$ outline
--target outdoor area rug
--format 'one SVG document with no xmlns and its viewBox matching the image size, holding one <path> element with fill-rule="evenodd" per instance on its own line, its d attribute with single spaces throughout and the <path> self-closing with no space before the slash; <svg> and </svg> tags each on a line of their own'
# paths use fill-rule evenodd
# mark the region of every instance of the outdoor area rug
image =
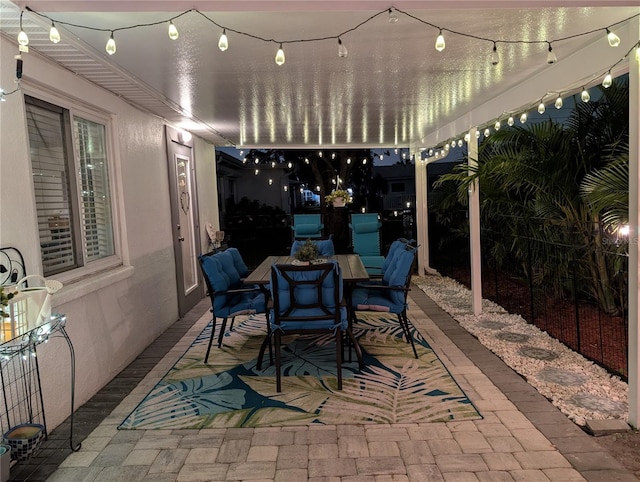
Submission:
<svg viewBox="0 0 640 482">
<path fill-rule="evenodd" d="M 402 330 L 395 315 L 360 315 L 354 331 L 364 352 L 365 368 L 360 372 L 354 352 L 351 363 L 346 348 L 343 369 L 343 390 L 337 390 L 335 347 L 333 335 L 313 335 L 283 338 L 282 359 L 282 393 L 276 393 L 275 366 L 269 363 L 268 350 L 265 354 L 262 370 L 256 369 L 257 355 L 266 332 L 266 322 L 263 314 L 237 318 L 233 330 L 225 335 L 222 349 L 214 343 L 208 364 L 203 364 L 211 328 L 211 322 L 164 377 L 121 424 L 118 429 L 186 429 L 334 424 L 415 423 L 478 419 L 482 417 L 419 332 L 412 328 L 419 359 L 414 358 L 411 347 L 402 336 Z"/>
</svg>

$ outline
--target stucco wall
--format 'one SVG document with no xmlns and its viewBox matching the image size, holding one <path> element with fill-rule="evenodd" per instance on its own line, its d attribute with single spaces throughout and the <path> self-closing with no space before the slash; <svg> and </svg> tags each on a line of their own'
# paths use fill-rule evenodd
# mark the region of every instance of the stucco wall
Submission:
<svg viewBox="0 0 640 482">
<path fill-rule="evenodd" d="M 23 91 L 9 96 L 0 106 L 0 246 L 15 246 L 25 255 L 28 273 L 42 273 L 22 92 L 54 102 L 58 97 L 92 107 L 111 116 L 113 123 L 113 155 L 117 168 L 111 172 L 116 185 L 113 201 L 122 240 L 122 267 L 67 284 L 53 299 L 53 311 L 67 314 L 67 330 L 74 344 L 76 356 L 76 407 L 85 402 L 133 360 L 147 346 L 178 318 L 175 271 L 171 227 L 166 153 L 162 120 L 139 111 L 111 94 L 34 54 L 26 54 L 24 58 Z M 70 370 L 69 353 L 63 340 L 55 339 L 38 348 L 48 429 L 52 429 L 69 415 Z M 204 179 L 198 181 L 199 190 L 215 201 L 215 184 L 214 147 L 197 139 L 195 152 L 202 156 Z M 8 92 L 15 84 L 15 46 L 0 36 L 0 85 Z M 217 222 L 217 203 L 208 199 L 200 208 L 201 221 Z"/>
</svg>

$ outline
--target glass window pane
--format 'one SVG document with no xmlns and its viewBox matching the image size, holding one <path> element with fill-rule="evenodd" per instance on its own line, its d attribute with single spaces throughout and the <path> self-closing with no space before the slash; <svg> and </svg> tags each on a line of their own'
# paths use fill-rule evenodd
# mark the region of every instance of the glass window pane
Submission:
<svg viewBox="0 0 640 482">
<path fill-rule="evenodd" d="M 106 154 L 105 129 L 103 125 L 91 121 L 76 117 L 74 121 L 76 133 L 76 152 L 78 160 L 81 186 L 81 212 L 84 231 L 85 254 L 87 262 L 113 255 L 115 252 L 114 247 L 112 217 Z"/>
<path fill-rule="evenodd" d="M 26 110 L 27 120 L 39 232 L 43 263 L 43 272 L 45 276 L 67 270 L 78 266 L 75 257 L 71 202 L 69 191 L 69 175 L 64 130 L 64 117 L 62 109 L 51 109 L 31 103 L 27 97 Z"/>
</svg>

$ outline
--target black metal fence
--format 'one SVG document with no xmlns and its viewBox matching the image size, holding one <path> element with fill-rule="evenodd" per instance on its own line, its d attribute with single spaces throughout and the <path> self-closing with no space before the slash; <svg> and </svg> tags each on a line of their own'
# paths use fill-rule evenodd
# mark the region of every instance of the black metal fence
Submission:
<svg viewBox="0 0 640 482">
<path fill-rule="evenodd" d="M 590 246 L 561 244 L 544 239 L 519 236 L 517 240 L 496 231 L 483 230 L 481 234 L 483 297 L 497 303 L 511 313 L 517 314 L 579 353 L 610 371 L 626 379 L 628 372 L 628 311 L 627 306 L 628 256 L 613 244 L 608 245 L 613 249 Z M 441 243 L 436 239 L 430 239 L 432 265 L 442 274 L 453 278 L 470 287 L 469 239 L 458 237 L 456 242 Z"/>
</svg>

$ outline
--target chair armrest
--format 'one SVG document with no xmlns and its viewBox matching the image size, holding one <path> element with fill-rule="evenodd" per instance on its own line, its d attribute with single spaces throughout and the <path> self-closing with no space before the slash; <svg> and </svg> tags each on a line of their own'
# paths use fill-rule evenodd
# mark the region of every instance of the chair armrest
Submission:
<svg viewBox="0 0 640 482">
<path fill-rule="evenodd" d="M 410 288 L 403 286 L 392 286 L 376 284 L 366 283 L 358 283 L 357 286 L 358 287 L 377 290 L 383 290 L 406 291 L 410 291 Z"/>
</svg>

